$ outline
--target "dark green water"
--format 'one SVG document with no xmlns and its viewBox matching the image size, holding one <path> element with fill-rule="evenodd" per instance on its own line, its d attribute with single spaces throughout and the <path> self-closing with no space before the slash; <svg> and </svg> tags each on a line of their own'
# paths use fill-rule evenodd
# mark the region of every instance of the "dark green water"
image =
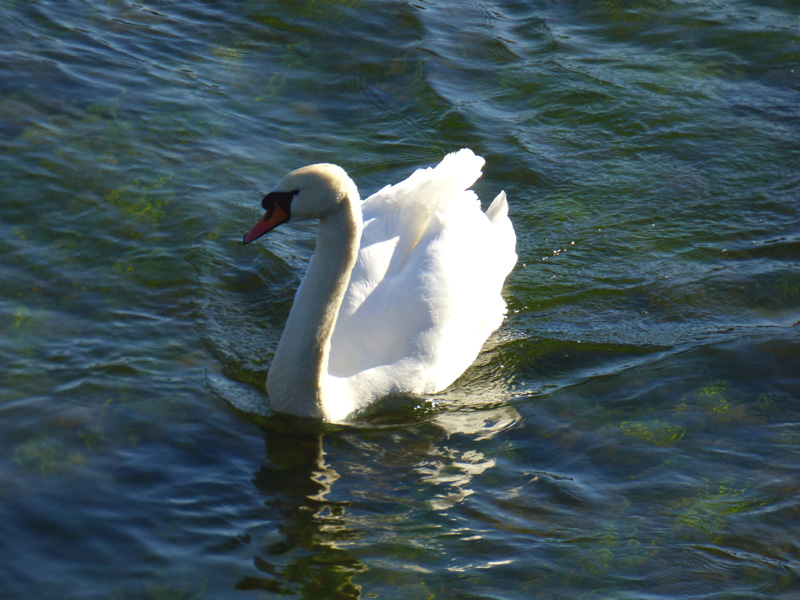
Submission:
<svg viewBox="0 0 800 600">
<path fill-rule="evenodd" d="M 791 0 L 591 2 L 506 1 L 78 2 L 1 0 L 0 15 L 0 597 L 10 599 L 396 598 L 401 599 L 795 599 L 800 591 L 800 10 Z M 240 238 L 259 214 L 261 194 L 288 170 L 311 162 L 334 161 L 350 171 L 365 196 L 464 145 L 487 157 L 485 175 L 475 188 L 485 200 L 507 190 L 521 258 L 506 286 L 510 317 L 472 368 L 441 398 L 387 400 L 351 427 L 325 428 L 247 412 L 264 406 L 263 379 L 313 243 L 314 226 L 288 226 L 254 246 L 242 247 Z"/>
</svg>

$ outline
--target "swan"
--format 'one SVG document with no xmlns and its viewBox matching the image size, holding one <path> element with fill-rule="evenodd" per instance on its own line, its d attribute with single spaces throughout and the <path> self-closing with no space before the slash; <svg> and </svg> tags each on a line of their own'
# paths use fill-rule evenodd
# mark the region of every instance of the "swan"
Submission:
<svg viewBox="0 0 800 600">
<path fill-rule="evenodd" d="M 480 177 L 485 160 L 466 148 L 446 155 L 436 167 L 419 169 L 402 182 L 385 187 L 362 202 L 356 186 L 343 168 L 332 164 L 314 164 L 290 172 L 263 199 L 264 216 L 242 238 L 246 245 L 286 221 L 319 220 L 315 250 L 296 295 L 265 382 L 272 411 L 340 423 L 373 401 L 392 393 L 431 394 L 446 389 L 472 364 L 489 335 L 501 325 L 507 309 L 500 290 L 516 262 L 516 236 L 508 214 L 508 202 L 502 190 L 484 213 L 471 185 Z"/>
</svg>

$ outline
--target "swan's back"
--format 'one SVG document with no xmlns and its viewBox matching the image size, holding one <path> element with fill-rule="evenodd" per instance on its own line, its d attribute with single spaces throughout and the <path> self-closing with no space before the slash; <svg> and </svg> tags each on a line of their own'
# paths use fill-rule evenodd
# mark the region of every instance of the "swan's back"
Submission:
<svg viewBox="0 0 800 600">
<path fill-rule="evenodd" d="M 350 379 L 350 387 L 366 401 L 393 392 L 432 393 L 446 388 L 474 361 L 487 337 L 501 325 L 506 308 L 500 292 L 504 281 L 516 261 L 514 230 L 510 222 L 505 194 L 501 192 L 484 215 L 477 197 L 469 188 L 480 176 L 484 160 L 466 149 L 446 156 L 437 167 L 418 170 L 403 182 L 383 188 L 362 203 L 364 226 L 358 259 L 332 336 L 329 369 L 331 376 Z"/>
</svg>

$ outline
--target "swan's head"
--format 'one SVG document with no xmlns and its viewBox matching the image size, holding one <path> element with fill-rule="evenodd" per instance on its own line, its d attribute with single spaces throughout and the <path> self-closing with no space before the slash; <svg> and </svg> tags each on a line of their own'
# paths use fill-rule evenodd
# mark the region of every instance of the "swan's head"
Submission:
<svg viewBox="0 0 800 600">
<path fill-rule="evenodd" d="M 292 171 L 281 180 L 276 187 L 263 198 L 262 205 L 266 212 L 262 218 L 244 237 L 243 243 L 250 243 L 281 224 L 289 220 L 297 221 L 319 219 L 337 208 L 343 202 L 349 202 L 351 198 L 357 199 L 357 191 L 355 185 L 342 167 L 331 164 L 315 164 Z"/>
</svg>

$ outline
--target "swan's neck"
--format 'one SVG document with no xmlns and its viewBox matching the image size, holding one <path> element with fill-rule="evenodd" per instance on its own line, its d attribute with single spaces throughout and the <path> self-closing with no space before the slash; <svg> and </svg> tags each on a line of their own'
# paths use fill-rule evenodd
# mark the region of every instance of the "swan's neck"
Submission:
<svg viewBox="0 0 800 600">
<path fill-rule="evenodd" d="M 336 210 L 330 212 L 320 219 L 315 251 L 297 293 L 267 378 L 267 390 L 273 410 L 297 415 L 331 420 L 331 415 L 340 412 L 332 406 L 337 402 L 347 402 L 348 398 L 333 398 L 326 387 L 331 339 L 340 307 L 346 292 L 352 270 L 357 258 L 363 225 L 358 195 L 353 189 L 348 198 L 338 204 Z"/>
</svg>

